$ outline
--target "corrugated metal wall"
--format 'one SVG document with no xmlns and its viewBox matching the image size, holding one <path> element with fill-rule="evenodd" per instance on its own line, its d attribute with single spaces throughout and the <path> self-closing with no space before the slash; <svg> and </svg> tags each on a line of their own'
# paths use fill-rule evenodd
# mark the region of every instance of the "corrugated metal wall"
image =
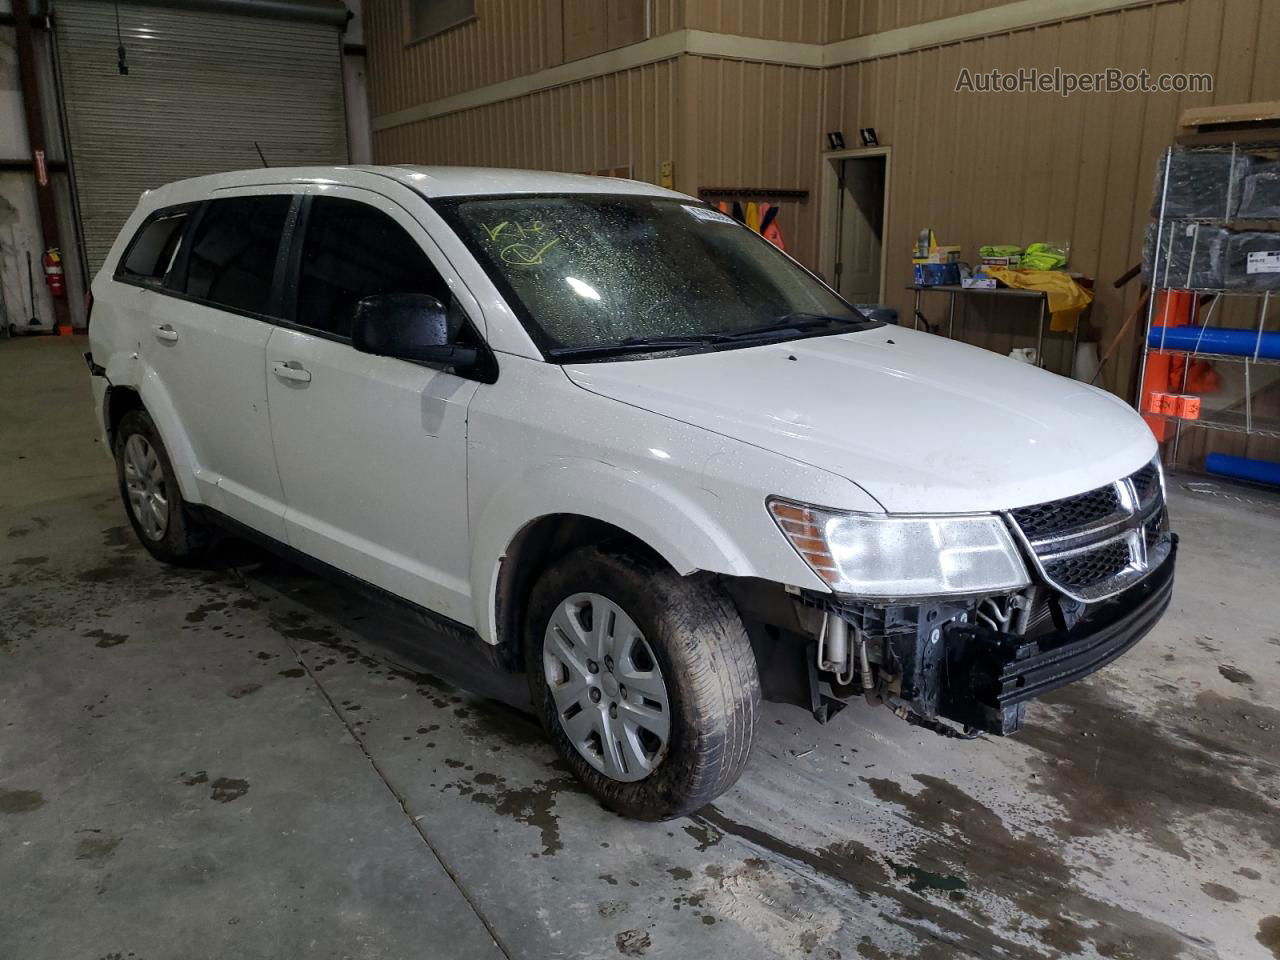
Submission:
<svg viewBox="0 0 1280 960">
<path fill-rule="evenodd" d="M 1141 233 L 1148 219 L 1154 164 L 1173 136 L 1182 108 L 1280 97 L 1280 61 L 1262 48 L 1259 38 L 1280 35 L 1280 4 L 1265 0 L 1232 0 L 1228 19 L 1217 0 L 1175 0 L 828 70 L 824 129 L 876 128 L 882 144 L 893 145 L 892 180 L 885 248 L 889 257 L 889 301 L 908 308 L 909 248 L 920 229 L 932 225 L 942 240 L 964 244 L 964 254 L 972 259 L 979 243 L 1067 239 L 1072 244 L 1072 268 L 1098 279 L 1094 323 L 1102 327 L 1105 342 L 1137 301 L 1137 284 L 1117 293 L 1110 284 L 1139 258 Z M 952 93 L 961 67 L 982 71 L 1055 66 L 1085 72 L 1112 66 L 1153 72 L 1205 71 L 1217 78 L 1214 93 L 1197 95 L 1079 94 L 1066 99 L 1052 95 Z M 1121 355 L 1107 381 L 1127 392 L 1129 359 Z"/>
<path fill-rule="evenodd" d="M 822 129 L 822 70 L 709 58 L 689 57 L 693 95 L 687 98 L 684 109 L 698 111 L 693 127 L 695 141 L 694 170 L 677 170 L 679 188 L 695 193 L 699 187 L 810 189 L 811 193 L 807 201 L 781 201 L 778 221 L 790 253 L 806 264 L 815 265 L 818 254 L 819 203 L 816 176 Z"/>
<path fill-rule="evenodd" d="M 1014 0 L 829 0 L 826 41 L 831 41 L 876 33 L 974 12 L 1006 4 Z"/>
<path fill-rule="evenodd" d="M 829 42 L 933 21 L 1002 5 L 1015 0 L 781 0 L 687 0 L 687 27 L 703 30 L 764 39 L 816 43 Z"/>
<path fill-rule="evenodd" d="M 142 192 L 177 179 L 260 165 L 255 140 L 274 166 L 347 162 L 347 148 L 339 32 L 335 24 L 211 13 L 143 4 L 110 4 L 89 0 L 59 0 L 55 22 L 70 138 L 90 271 L 95 272 Z M 122 76 L 117 69 L 117 14 L 130 72 Z"/>
<path fill-rule="evenodd" d="M 694 29 L 766 39 L 814 43 L 820 43 L 826 40 L 829 0 L 706 0 L 686 0 L 686 25 Z"/>
<path fill-rule="evenodd" d="M 544 69 L 562 62 L 561 0 L 477 0 L 477 19 L 424 41 L 408 44 L 403 0 L 365 0 L 363 15 L 368 54 L 370 110 L 374 117 Z"/>
<path fill-rule="evenodd" d="M 371 113 L 374 117 L 542 70 L 616 45 L 610 38 L 625 42 L 619 31 L 635 31 L 635 12 L 639 10 L 642 30 L 644 0 L 477 0 L 477 19 L 428 39 L 408 45 L 403 0 L 365 0 L 364 21 L 369 57 L 369 92 Z M 652 34 L 656 36 L 683 26 L 683 0 L 652 0 Z"/>
<path fill-rule="evenodd" d="M 678 94 L 677 61 L 669 60 L 574 84 L 566 85 L 509 101 L 374 132 L 375 159 L 381 163 L 418 162 L 522 167 L 581 172 L 631 166 L 635 179 L 657 182 L 661 162 L 675 157 L 677 128 L 684 104 Z"/>
</svg>

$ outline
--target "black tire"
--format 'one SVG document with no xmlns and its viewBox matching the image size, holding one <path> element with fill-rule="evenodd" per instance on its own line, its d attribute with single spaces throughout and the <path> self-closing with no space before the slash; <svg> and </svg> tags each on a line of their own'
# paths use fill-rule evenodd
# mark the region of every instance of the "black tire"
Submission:
<svg viewBox="0 0 1280 960">
<path fill-rule="evenodd" d="M 747 764 L 760 710 L 760 688 L 754 654 L 738 612 L 726 593 L 708 577 L 681 577 L 664 564 L 593 546 L 572 551 L 544 572 L 532 590 L 525 627 L 524 645 L 532 700 L 551 742 L 586 787 L 608 807 L 635 819 L 658 821 L 686 815 L 709 803 L 735 783 Z M 662 673 L 669 702 L 669 732 L 665 753 L 645 778 L 624 783 L 611 778 L 588 762 L 564 731 L 543 662 L 543 642 L 553 615 L 564 601 L 578 593 L 595 593 L 618 605 L 640 629 Z"/>
<path fill-rule="evenodd" d="M 167 451 L 151 417 L 142 409 L 127 411 L 116 428 L 113 445 L 119 490 L 126 513 L 137 537 L 144 547 L 159 560 L 173 565 L 191 565 L 203 559 L 207 553 L 211 539 L 208 529 L 182 497 Z M 140 522 L 131 503 L 126 482 L 126 446 L 130 437 L 140 435 L 155 453 L 163 478 L 163 487 L 167 503 L 167 520 L 162 535 L 157 538 L 148 533 Z"/>
</svg>

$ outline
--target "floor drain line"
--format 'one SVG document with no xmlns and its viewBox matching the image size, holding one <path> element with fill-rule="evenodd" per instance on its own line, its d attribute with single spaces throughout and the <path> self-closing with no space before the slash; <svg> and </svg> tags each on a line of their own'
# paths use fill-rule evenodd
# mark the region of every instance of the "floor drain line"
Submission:
<svg viewBox="0 0 1280 960">
<path fill-rule="evenodd" d="M 374 771 L 400 807 L 406 818 L 482 924 L 501 953 L 510 960 L 511 954 L 493 926 L 485 916 L 459 876 L 453 871 L 416 818 L 409 811 L 405 798 L 393 785 L 365 745 L 361 736 L 297 650 L 286 642 L 300 668 L 304 670 L 336 716 L 346 729 Z"/>
</svg>

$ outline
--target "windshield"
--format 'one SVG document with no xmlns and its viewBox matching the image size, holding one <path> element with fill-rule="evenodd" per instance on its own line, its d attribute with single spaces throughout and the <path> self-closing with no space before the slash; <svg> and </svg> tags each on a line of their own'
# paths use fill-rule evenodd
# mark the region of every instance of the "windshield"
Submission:
<svg viewBox="0 0 1280 960">
<path fill-rule="evenodd" d="M 436 203 L 516 310 L 539 347 L 551 358 L 679 350 L 715 349 L 865 328 L 874 325 L 792 260 L 734 219 L 696 202 L 647 197 L 579 195 L 466 198 Z"/>
</svg>

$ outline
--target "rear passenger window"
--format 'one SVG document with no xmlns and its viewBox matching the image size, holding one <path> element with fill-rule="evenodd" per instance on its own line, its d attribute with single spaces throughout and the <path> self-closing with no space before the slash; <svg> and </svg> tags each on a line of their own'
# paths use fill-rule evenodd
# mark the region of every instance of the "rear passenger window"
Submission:
<svg viewBox="0 0 1280 960">
<path fill-rule="evenodd" d="M 117 272 L 117 276 L 139 280 L 160 280 L 164 278 L 174 261 L 189 214 L 191 209 L 163 211 L 146 222 L 132 240 Z"/>
<path fill-rule="evenodd" d="M 451 328 L 455 334 L 463 319 L 460 309 L 452 302 L 446 283 L 416 241 L 388 215 L 365 203 L 342 198 L 318 197 L 313 200 L 308 217 L 298 282 L 296 323 L 342 337 L 349 337 L 355 306 L 362 298 L 383 293 L 419 293 L 432 295 L 450 307 Z"/>
<path fill-rule="evenodd" d="M 213 200 L 207 206 L 191 238 L 185 288 L 187 295 L 212 304 L 255 314 L 268 314 L 271 309 L 272 282 L 285 221 L 292 202 L 291 195 L 238 197 Z"/>
</svg>

